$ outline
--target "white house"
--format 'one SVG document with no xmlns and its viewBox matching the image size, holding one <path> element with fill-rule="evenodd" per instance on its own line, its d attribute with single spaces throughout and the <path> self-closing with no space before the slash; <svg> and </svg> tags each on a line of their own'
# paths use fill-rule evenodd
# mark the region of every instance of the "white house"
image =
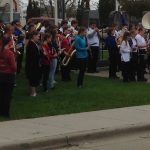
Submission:
<svg viewBox="0 0 150 150">
<path fill-rule="evenodd" d="M 5 22 L 9 22 L 14 20 L 15 19 L 20 19 L 21 9 L 21 7 L 20 0 L 0 0 L 0 7 L 1 19 L 5 20 L 3 21 Z"/>
</svg>

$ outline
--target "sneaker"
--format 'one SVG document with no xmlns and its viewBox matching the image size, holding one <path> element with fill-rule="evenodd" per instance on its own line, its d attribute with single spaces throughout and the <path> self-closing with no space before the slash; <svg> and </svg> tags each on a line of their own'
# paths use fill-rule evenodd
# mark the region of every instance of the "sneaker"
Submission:
<svg viewBox="0 0 150 150">
<path fill-rule="evenodd" d="M 30 95 L 32 97 L 36 97 L 38 95 L 35 93 Z"/>
<path fill-rule="evenodd" d="M 53 84 L 57 84 L 57 80 L 56 82 L 54 79 Z"/>
</svg>

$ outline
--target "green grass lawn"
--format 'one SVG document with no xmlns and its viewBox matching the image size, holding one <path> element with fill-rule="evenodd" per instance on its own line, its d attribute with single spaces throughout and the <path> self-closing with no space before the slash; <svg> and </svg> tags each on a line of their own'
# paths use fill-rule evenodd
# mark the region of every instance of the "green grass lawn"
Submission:
<svg viewBox="0 0 150 150">
<path fill-rule="evenodd" d="M 140 105 L 146 104 L 150 104 L 150 84 L 146 83 L 124 83 L 120 80 L 111 80 L 106 78 L 94 77 L 86 76 L 84 83 L 84 87 L 80 89 L 76 87 L 76 75 L 72 73 L 72 81 L 68 83 L 64 83 L 60 81 L 60 77 L 61 76 L 57 75 L 58 84 L 56 85 L 56 89 L 46 94 L 42 92 L 41 86 L 38 90 L 38 96 L 34 98 L 29 96 L 28 95 L 28 83 L 23 75 L 20 75 L 17 80 L 17 86 L 14 90 L 13 99 L 11 107 L 11 119 L 33 118 L 35 117 L 50 116 L 54 115 L 74 113 L 91 111 L 122 107 Z M 0 118 L 1 121 L 6 119 Z"/>
<path fill-rule="evenodd" d="M 102 51 L 101 49 L 100 54 L 100 60 L 108 60 L 109 59 L 109 55 L 108 50 L 104 50 Z"/>
</svg>

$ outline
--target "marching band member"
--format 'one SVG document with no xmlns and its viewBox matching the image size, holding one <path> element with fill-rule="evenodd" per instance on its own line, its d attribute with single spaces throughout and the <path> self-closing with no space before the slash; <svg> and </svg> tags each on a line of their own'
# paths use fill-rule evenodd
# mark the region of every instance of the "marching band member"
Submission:
<svg viewBox="0 0 150 150">
<path fill-rule="evenodd" d="M 147 35 L 147 41 L 148 45 L 147 43 L 148 56 L 148 67 L 150 72 L 150 30 L 149 28 Z"/>
<path fill-rule="evenodd" d="M 130 81 L 136 81 L 137 70 L 138 66 L 138 53 L 137 42 L 135 38 L 137 33 L 135 32 L 137 31 L 133 30 L 130 32 L 131 36 L 131 37 L 128 41 L 131 48 L 131 53 L 130 68 Z"/>
<path fill-rule="evenodd" d="M 0 20 L 0 51 L 2 48 L 2 38 L 4 34 L 4 25 L 2 20 Z"/>
<path fill-rule="evenodd" d="M 71 45 L 71 41 L 69 36 L 68 36 L 70 32 L 69 33 L 69 29 L 68 27 L 64 27 L 63 30 L 63 35 L 61 37 L 61 48 L 64 49 L 63 53 L 61 55 L 61 60 L 63 60 L 63 59 L 66 55 L 69 56 L 69 53 L 72 48 Z M 61 73 L 62 81 L 69 81 L 71 80 L 70 73 L 70 64 L 66 65 L 68 66 L 63 66 L 61 63 Z"/>
<path fill-rule="evenodd" d="M 5 32 L 3 36 L 3 38 L 8 39 L 9 40 L 9 44 L 12 51 L 15 55 L 16 57 L 18 53 L 19 52 L 17 52 L 15 43 L 14 38 L 14 34 L 13 36 L 14 31 L 14 27 L 10 24 L 7 24 L 5 27 Z"/>
<path fill-rule="evenodd" d="M 59 28 L 59 33 L 62 34 L 63 34 L 63 28 L 69 27 L 68 26 L 68 21 L 64 20 L 62 20 L 60 30 Z"/>
<path fill-rule="evenodd" d="M 28 44 L 29 40 L 31 40 L 31 36 L 33 32 L 36 32 L 36 28 L 34 24 L 30 24 L 28 28 L 28 32 L 27 30 L 26 35 L 25 46 L 29 45 Z"/>
<path fill-rule="evenodd" d="M 91 21 L 90 26 L 87 31 L 87 35 L 88 43 L 90 44 L 91 54 L 93 56 L 89 57 L 88 64 L 88 71 L 89 73 L 93 73 L 97 72 L 96 67 L 97 69 L 97 64 L 99 56 L 99 48 L 100 44 L 99 37 L 99 30 L 96 26 L 96 22 L 92 22 Z"/>
<path fill-rule="evenodd" d="M 45 34 L 43 39 L 44 41 L 42 45 L 42 51 L 41 66 L 42 64 L 41 68 L 42 74 L 42 78 L 43 82 L 42 80 L 44 92 L 48 92 L 48 81 L 50 68 L 51 58 L 52 57 L 50 52 L 50 48 L 48 44 L 51 42 L 51 35 L 49 34 Z"/>
<path fill-rule="evenodd" d="M 29 82 L 30 88 L 30 96 L 35 97 L 37 95 L 36 90 L 36 88 L 39 84 L 41 76 L 41 72 L 40 59 L 40 55 L 39 46 L 37 44 L 39 40 L 39 33 L 37 32 L 33 32 L 31 35 L 31 39 L 28 44 L 26 48 L 26 55 L 25 66 L 26 76 Z"/>
<path fill-rule="evenodd" d="M 22 31 L 21 27 L 22 29 L 21 24 L 20 22 L 16 20 L 17 21 L 13 21 L 12 24 L 13 25 L 15 30 L 14 31 L 14 35 L 16 39 L 16 42 L 18 46 L 17 50 L 19 53 L 19 55 L 17 57 L 17 74 L 19 74 L 21 70 L 22 66 L 22 64 L 24 53 L 24 40 L 25 34 L 23 30 Z"/>
<path fill-rule="evenodd" d="M 78 23 L 76 20 L 72 20 L 71 23 L 71 28 L 70 26 L 71 34 L 71 39 L 72 37 L 71 42 L 73 43 L 75 39 L 75 38 L 78 33 L 77 29 Z"/>
<path fill-rule="evenodd" d="M 109 78 L 113 79 L 117 79 L 118 78 L 116 74 L 117 70 L 117 66 L 118 62 L 119 52 L 118 48 L 114 34 L 115 32 L 115 30 L 112 26 L 110 29 L 109 27 L 108 33 L 108 37 L 106 39 L 106 45 L 108 49 L 109 53 Z"/>
<path fill-rule="evenodd" d="M 122 69 L 123 81 L 126 82 L 130 81 L 130 58 L 131 60 L 130 56 L 131 48 L 129 44 L 128 39 L 130 38 L 130 34 L 129 32 L 125 32 L 123 36 L 123 40 L 120 46 L 121 59 L 122 63 Z"/>
<path fill-rule="evenodd" d="M 143 28 L 139 28 L 138 31 L 139 32 L 136 36 L 135 38 L 137 42 L 137 46 L 139 50 L 139 56 L 138 60 L 139 58 L 138 71 L 137 75 L 138 81 L 146 81 L 148 80 L 144 77 L 145 65 L 145 58 L 144 58 L 146 53 L 147 45 L 146 40 L 145 42 L 144 36 L 145 30 Z"/>
<path fill-rule="evenodd" d="M 59 47 L 59 43 L 58 38 L 59 38 L 58 34 L 58 31 L 56 26 L 55 25 L 51 32 L 52 36 L 52 39 L 50 43 L 49 42 L 49 46 L 51 51 L 51 60 L 50 67 L 49 78 L 49 82 L 48 80 L 49 84 L 49 88 L 51 89 L 55 89 L 55 85 L 54 85 L 56 82 L 54 78 L 55 78 L 55 75 L 58 64 L 59 56 L 58 56 L 60 51 L 59 50 L 59 49 L 61 45 Z"/>
<path fill-rule="evenodd" d="M 10 117 L 10 105 L 12 98 L 12 94 L 14 86 L 15 80 L 15 73 L 17 69 L 16 65 L 15 56 L 11 49 L 10 44 L 10 38 L 2 38 L 2 49 L 0 51 L 0 115 L 6 117 Z"/>
<path fill-rule="evenodd" d="M 0 20 L 0 37 L 1 39 L 4 33 L 4 24 L 2 20 Z"/>
<path fill-rule="evenodd" d="M 88 51 L 90 47 L 87 41 L 86 37 L 87 31 L 86 33 L 86 28 L 80 28 L 78 34 L 75 39 L 76 56 L 77 62 L 77 66 L 79 70 L 79 72 L 77 81 L 77 85 L 80 89 L 83 85 L 83 82 L 86 69 L 88 58 Z"/>
</svg>

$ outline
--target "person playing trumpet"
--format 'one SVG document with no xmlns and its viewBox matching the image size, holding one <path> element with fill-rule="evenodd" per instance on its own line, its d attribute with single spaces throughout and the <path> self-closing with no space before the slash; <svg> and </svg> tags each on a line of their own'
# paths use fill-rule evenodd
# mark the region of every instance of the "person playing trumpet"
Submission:
<svg viewBox="0 0 150 150">
<path fill-rule="evenodd" d="M 88 71 L 89 73 L 93 73 L 97 72 L 97 64 L 99 56 L 99 48 L 100 44 L 99 33 L 99 29 L 97 27 L 96 22 L 92 22 L 91 21 L 90 26 L 87 31 L 87 35 L 88 43 L 90 44 L 91 54 L 93 56 L 89 57 L 88 64 Z"/>
<path fill-rule="evenodd" d="M 144 73 L 146 65 L 145 57 L 147 50 L 147 44 L 145 38 L 144 40 L 144 35 L 145 31 L 144 28 L 140 27 L 138 30 L 138 33 L 135 38 L 137 42 L 137 46 L 139 51 L 138 50 L 139 55 L 138 62 L 138 68 L 137 77 L 138 79 L 136 80 L 140 81 L 144 81 L 144 82 L 148 80 L 144 77 Z"/>
<path fill-rule="evenodd" d="M 71 23 L 71 28 L 70 26 L 71 34 L 71 39 L 72 37 L 71 42 L 73 43 L 75 39 L 75 38 L 78 33 L 77 29 L 78 23 L 76 20 L 72 20 Z"/>
<path fill-rule="evenodd" d="M 25 33 L 22 29 L 21 23 L 17 20 L 16 20 L 12 22 L 12 26 L 14 27 L 14 35 L 16 39 L 17 47 L 18 47 L 17 50 L 20 54 L 17 56 L 17 74 L 21 74 L 20 73 L 22 67 L 22 63 L 24 54 L 24 43 Z"/>
</svg>

